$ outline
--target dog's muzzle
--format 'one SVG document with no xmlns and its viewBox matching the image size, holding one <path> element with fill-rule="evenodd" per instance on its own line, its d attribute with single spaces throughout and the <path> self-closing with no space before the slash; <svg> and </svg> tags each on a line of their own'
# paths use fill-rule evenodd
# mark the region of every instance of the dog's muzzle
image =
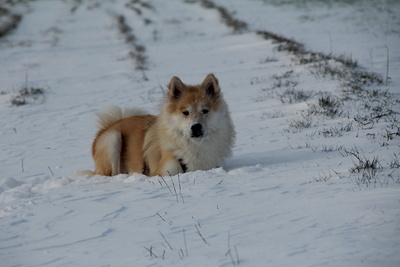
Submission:
<svg viewBox="0 0 400 267">
<path fill-rule="evenodd" d="M 192 125 L 191 130 L 191 137 L 194 138 L 198 138 L 203 136 L 203 128 L 201 124 L 199 123 Z"/>
</svg>

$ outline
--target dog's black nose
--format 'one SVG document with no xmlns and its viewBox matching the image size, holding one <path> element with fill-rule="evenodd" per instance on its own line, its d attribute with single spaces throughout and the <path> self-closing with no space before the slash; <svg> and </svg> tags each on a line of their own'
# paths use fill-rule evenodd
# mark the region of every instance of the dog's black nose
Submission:
<svg viewBox="0 0 400 267">
<path fill-rule="evenodd" d="M 203 135 L 202 125 L 199 123 L 192 125 L 191 129 L 192 133 L 191 136 L 196 138 L 197 137 L 202 137 Z"/>
</svg>

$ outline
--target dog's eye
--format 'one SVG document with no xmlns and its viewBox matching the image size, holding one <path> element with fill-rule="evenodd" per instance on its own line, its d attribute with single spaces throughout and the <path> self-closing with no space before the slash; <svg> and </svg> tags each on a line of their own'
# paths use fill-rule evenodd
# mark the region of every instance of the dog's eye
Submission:
<svg viewBox="0 0 400 267">
<path fill-rule="evenodd" d="M 189 111 L 184 111 L 182 112 L 184 116 L 188 116 L 189 115 Z"/>
<path fill-rule="evenodd" d="M 205 109 L 203 109 L 202 112 L 204 114 L 208 114 L 209 110 Z"/>
</svg>

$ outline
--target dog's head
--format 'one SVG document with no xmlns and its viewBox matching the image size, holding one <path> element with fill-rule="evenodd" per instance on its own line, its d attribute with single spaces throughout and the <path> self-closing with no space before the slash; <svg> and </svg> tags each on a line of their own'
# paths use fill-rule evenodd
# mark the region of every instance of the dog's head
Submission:
<svg viewBox="0 0 400 267">
<path fill-rule="evenodd" d="M 177 77 L 172 77 L 172 78 L 168 86 L 169 90 L 167 96 L 168 100 L 167 111 L 169 115 L 173 118 L 171 121 L 173 125 L 169 125 L 172 127 L 184 136 L 189 139 L 199 140 L 204 137 L 208 136 L 212 132 L 214 125 L 218 123 L 218 116 L 216 116 L 221 106 L 221 92 L 217 78 L 212 74 L 208 74 L 200 85 L 186 85 Z"/>
</svg>

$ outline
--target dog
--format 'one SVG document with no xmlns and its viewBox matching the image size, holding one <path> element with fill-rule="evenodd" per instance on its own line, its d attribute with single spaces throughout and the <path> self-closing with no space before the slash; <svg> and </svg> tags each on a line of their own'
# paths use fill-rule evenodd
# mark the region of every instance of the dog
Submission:
<svg viewBox="0 0 400 267">
<path fill-rule="evenodd" d="M 228 107 L 222 95 L 218 80 L 213 74 L 208 74 L 200 85 L 186 85 L 177 77 L 172 77 L 158 116 L 150 115 L 138 110 L 127 110 L 123 111 L 117 107 L 112 107 L 102 113 L 98 114 L 98 131 L 92 146 L 92 154 L 95 164 L 94 174 L 106 176 L 112 176 L 122 173 L 140 173 L 150 176 L 171 176 L 181 173 L 199 170 L 208 170 L 220 166 L 225 158 L 230 156 L 235 139 L 235 131 Z"/>
</svg>

